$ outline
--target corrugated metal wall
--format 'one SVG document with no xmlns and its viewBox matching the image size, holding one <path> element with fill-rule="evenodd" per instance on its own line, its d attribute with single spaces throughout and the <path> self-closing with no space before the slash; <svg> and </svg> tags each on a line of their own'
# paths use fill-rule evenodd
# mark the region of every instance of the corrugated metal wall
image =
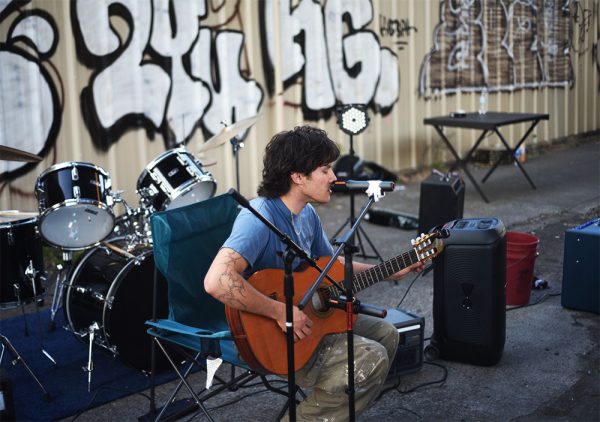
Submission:
<svg viewBox="0 0 600 422">
<path fill-rule="evenodd" d="M 423 119 L 460 109 L 476 111 L 481 87 L 488 86 L 490 110 L 550 113 L 550 120 L 539 124 L 529 142 L 543 142 L 600 128 L 600 69 L 598 47 L 600 29 L 598 0 L 569 1 L 449 0 L 294 0 L 154 1 L 38 0 L 23 5 L 20 1 L 0 2 L 0 143 L 44 156 L 38 165 L 0 161 L 0 209 L 35 210 L 38 205 L 32 191 L 37 177 L 53 164 L 69 161 L 89 161 L 109 171 L 115 189 L 123 190 L 126 201 L 137 206 L 136 183 L 142 171 L 155 157 L 182 141 L 193 154 L 219 129 L 219 121 L 231 122 L 260 113 L 260 118 L 250 130 L 240 153 L 241 192 L 253 197 L 260 179 L 262 150 L 273 133 L 307 122 L 325 128 L 347 154 L 350 138 L 338 128 L 335 116 L 336 104 L 367 103 L 371 124 L 353 140 L 356 153 L 363 159 L 376 162 L 393 171 L 437 163 L 451 158 L 431 127 L 424 127 Z M 225 143 L 200 159 L 217 163 L 206 168 L 218 183 L 218 194 L 237 184 L 231 144 Z M 474 143 L 476 133 L 453 129 L 447 133 L 457 147 L 464 150 Z M 509 140 L 516 140 L 525 128 L 517 125 L 503 131 Z M 490 137 L 488 147 L 498 142 Z"/>
</svg>

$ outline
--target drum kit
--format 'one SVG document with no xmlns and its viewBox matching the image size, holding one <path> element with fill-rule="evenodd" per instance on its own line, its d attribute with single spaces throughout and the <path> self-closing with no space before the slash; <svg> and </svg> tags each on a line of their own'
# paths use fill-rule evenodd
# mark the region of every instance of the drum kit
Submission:
<svg viewBox="0 0 600 422">
<path fill-rule="evenodd" d="M 113 190 L 110 174 L 99 166 L 86 162 L 65 162 L 54 165 L 42 172 L 36 180 L 34 191 L 37 200 L 39 213 L 18 211 L 0 211 L 0 240 L 2 272 L 0 279 L 0 309 L 18 308 L 33 302 L 41 306 L 45 296 L 48 279 L 55 283 L 50 312 L 49 330 L 55 330 L 55 316 L 62 306 L 67 329 L 89 347 L 88 374 L 88 388 L 92 369 L 92 345 L 98 346 L 134 368 L 144 371 L 150 370 L 150 341 L 143 323 L 155 315 L 166 316 L 168 310 L 166 282 L 155 268 L 152 250 L 152 237 L 149 221 L 153 213 L 180 207 L 208 199 L 215 195 L 217 183 L 201 161 L 182 146 L 161 153 L 145 167 L 137 180 L 136 191 L 139 201 L 138 207 L 131 207 L 124 199 L 121 191 Z M 220 146 L 230 138 L 235 149 L 241 143 L 237 136 L 257 122 L 259 115 L 236 123 L 206 141 L 198 153 Z M 61 251 L 62 259 L 52 277 L 47 277 L 42 250 L 44 244 Z M 0 145 L 0 160 L 39 162 L 42 157 Z M 44 393 L 48 393 L 7 338 L 0 334 L 3 349 L 7 346 L 17 361 L 22 362 Z M 125 212 L 115 216 L 115 204 L 122 204 Z M 157 275 L 156 295 L 152 286 Z M 42 350 L 46 356 L 55 363 L 51 356 Z M 74 252 L 79 252 L 74 262 Z"/>
</svg>

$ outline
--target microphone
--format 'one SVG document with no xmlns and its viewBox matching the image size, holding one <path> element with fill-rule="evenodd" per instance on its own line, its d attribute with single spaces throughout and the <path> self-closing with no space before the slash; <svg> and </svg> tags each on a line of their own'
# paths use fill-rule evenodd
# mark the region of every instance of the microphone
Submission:
<svg viewBox="0 0 600 422">
<path fill-rule="evenodd" d="M 363 314 L 375 317 L 381 318 L 385 318 L 387 314 L 387 310 L 374 305 L 364 304 L 359 301 L 360 300 L 355 299 L 353 305 L 353 313 L 358 314 Z M 327 305 L 330 307 L 340 309 L 346 309 L 346 296 L 341 295 L 336 299 L 332 298 L 327 301 Z"/>
<path fill-rule="evenodd" d="M 249 208 L 250 204 L 248 200 L 235 189 L 234 188 L 230 188 L 227 193 L 228 194 L 232 196 L 241 206 L 245 208 Z"/>
<path fill-rule="evenodd" d="M 332 192 L 346 193 L 351 192 L 365 192 L 373 185 L 377 185 L 382 192 L 390 192 L 394 190 L 395 186 L 394 182 L 390 181 L 381 181 L 375 180 L 367 181 L 349 180 L 344 181 L 337 181 L 332 184 L 331 187 Z"/>
</svg>

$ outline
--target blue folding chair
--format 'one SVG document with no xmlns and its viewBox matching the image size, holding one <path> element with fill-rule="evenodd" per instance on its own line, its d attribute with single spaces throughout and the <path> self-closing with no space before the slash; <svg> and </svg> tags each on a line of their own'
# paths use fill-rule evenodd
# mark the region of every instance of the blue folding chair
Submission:
<svg viewBox="0 0 600 422">
<path fill-rule="evenodd" d="M 169 405 L 173 403 L 183 384 L 192 396 L 197 406 L 212 420 L 203 402 L 226 389 L 232 390 L 259 376 L 267 389 L 287 396 L 287 391 L 271 386 L 265 375 L 254 372 L 239 358 L 226 318 L 224 305 L 204 291 L 203 280 L 217 252 L 229 235 L 239 209 L 230 195 L 221 195 L 194 204 L 153 214 L 151 220 L 155 265 L 168 281 L 169 319 L 150 320 L 145 323 L 151 327 L 147 331 L 179 376 L 180 381 L 155 420 L 160 420 Z M 218 358 L 232 365 L 227 382 L 216 375 L 216 386 L 208 390 L 204 389 L 197 394 L 186 378 L 195 366 L 206 371 L 206 358 Z M 186 357 L 189 364 L 185 372 L 181 370 L 173 355 L 175 349 Z M 242 368 L 243 374 L 236 376 L 235 367 Z M 287 409 L 287 404 L 280 413 L 280 418 Z"/>
</svg>

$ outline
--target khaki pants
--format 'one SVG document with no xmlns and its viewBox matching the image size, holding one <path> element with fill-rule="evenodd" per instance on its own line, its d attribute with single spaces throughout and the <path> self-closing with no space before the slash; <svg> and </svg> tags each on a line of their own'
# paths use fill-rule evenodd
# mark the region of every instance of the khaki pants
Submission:
<svg viewBox="0 0 600 422">
<path fill-rule="evenodd" d="M 346 392 L 348 381 L 347 348 L 347 333 L 326 336 L 314 356 L 305 367 L 296 373 L 296 384 L 304 388 L 312 388 L 312 392 L 296 409 L 297 421 L 345 421 L 349 419 L 348 406 L 348 396 Z M 381 319 L 359 314 L 354 328 L 355 402 L 355 411 L 357 416 L 364 411 L 380 392 L 387 377 L 390 365 L 395 355 L 398 344 L 398 333 L 393 325 Z M 288 420 L 287 415 L 283 420 Z"/>
</svg>

